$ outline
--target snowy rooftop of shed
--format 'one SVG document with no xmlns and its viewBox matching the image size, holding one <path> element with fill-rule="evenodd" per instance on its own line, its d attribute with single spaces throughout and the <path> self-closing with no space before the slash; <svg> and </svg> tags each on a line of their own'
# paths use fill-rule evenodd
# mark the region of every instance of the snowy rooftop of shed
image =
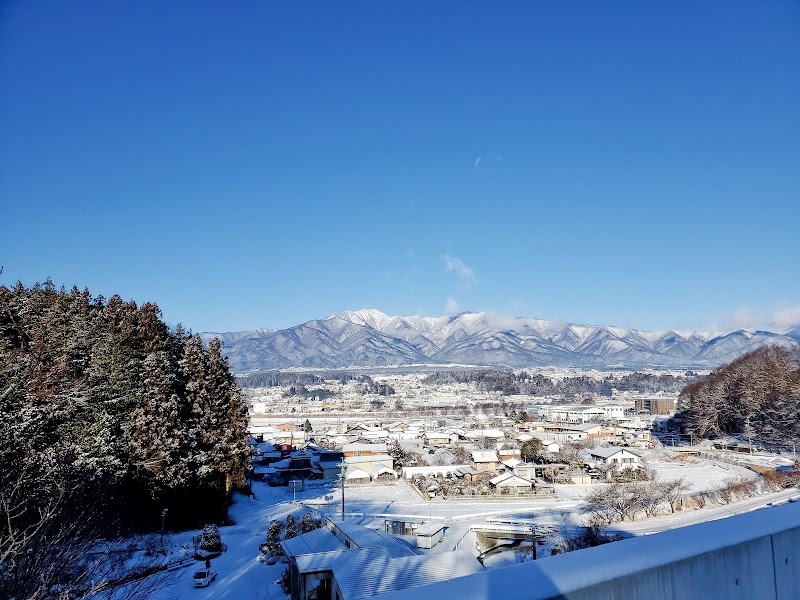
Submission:
<svg viewBox="0 0 800 600">
<path fill-rule="evenodd" d="M 388 557 L 358 555 L 343 564 L 336 563 L 333 570 L 335 579 L 343 593 L 343 597 L 349 600 L 356 600 L 390 592 L 443 581 L 447 581 L 481 572 L 485 569 L 470 552 L 456 551 L 427 555 L 420 555 L 392 559 Z"/>
<path fill-rule="evenodd" d="M 379 556 L 386 556 L 386 550 L 383 548 L 365 548 L 347 549 L 342 545 L 343 550 L 304 555 L 295 557 L 299 573 L 307 573 L 332 570 L 337 561 L 346 560 L 350 560 L 357 556 L 367 556 L 373 559 Z"/>
<path fill-rule="evenodd" d="M 360 548 L 377 547 L 381 547 L 385 548 L 389 556 L 393 558 L 407 556 L 415 556 L 416 552 L 401 541 L 386 533 L 368 528 L 357 524 L 344 522 L 336 522 L 335 526 L 354 542 Z"/>
<path fill-rule="evenodd" d="M 281 545 L 285 554 L 290 557 L 308 554 L 323 553 L 345 550 L 346 548 L 343 542 L 336 537 L 331 531 L 324 527 L 283 541 L 282 540 Z"/>
</svg>

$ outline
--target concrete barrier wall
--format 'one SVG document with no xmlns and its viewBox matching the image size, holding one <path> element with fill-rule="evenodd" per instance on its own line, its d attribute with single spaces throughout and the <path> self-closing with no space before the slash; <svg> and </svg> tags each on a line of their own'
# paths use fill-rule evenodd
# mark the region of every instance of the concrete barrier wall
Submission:
<svg viewBox="0 0 800 600">
<path fill-rule="evenodd" d="M 717 598 L 749 600 L 800 600 L 800 503 L 793 503 L 737 516 L 642 537 L 629 539 L 598 547 L 488 571 L 471 576 L 427 586 L 422 586 L 382 596 L 391 600 L 437 598 L 527 600 L 609 600 L 623 598 L 655 600 L 712 600 Z"/>
</svg>

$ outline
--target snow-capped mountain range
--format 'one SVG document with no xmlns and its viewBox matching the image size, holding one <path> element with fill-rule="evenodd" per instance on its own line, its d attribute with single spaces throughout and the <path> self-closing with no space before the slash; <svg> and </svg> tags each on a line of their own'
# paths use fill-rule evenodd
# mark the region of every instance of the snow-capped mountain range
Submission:
<svg viewBox="0 0 800 600">
<path fill-rule="evenodd" d="M 321 368 L 372 367 L 419 364 L 452 364 L 513 367 L 550 366 L 651 368 L 704 368 L 715 367 L 764 344 L 790 345 L 800 342 L 800 325 L 782 333 L 740 330 L 719 335 L 694 332 L 666 331 L 653 332 L 607 326 L 582 325 L 520 317 L 505 317 L 483 312 L 437 317 L 389 316 L 373 308 L 336 314 L 282 330 L 266 329 L 229 333 L 200 333 L 205 342 L 218 336 L 222 341 L 233 371 L 239 373 L 294 367 Z"/>
</svg>

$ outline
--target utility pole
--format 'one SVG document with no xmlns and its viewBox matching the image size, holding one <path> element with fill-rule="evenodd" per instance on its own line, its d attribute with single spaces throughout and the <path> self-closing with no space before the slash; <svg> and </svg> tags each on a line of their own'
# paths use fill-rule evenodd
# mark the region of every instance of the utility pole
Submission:
<svg viewBox="0 0 800 600">
<path fill-rule="evenodd" d="M 339 465 L 340 467 L 341 499 L 342 521 L 345 522 L 345 464 L 344 457 Z"/>
<path fill-rule="evenodd" d="M 530 528 L 531 532 L 532 554 L 532 560 L 536 560 L 537 558 L 536 542 L 535 531 L 535 525 L 531 525 Z"/>
<path fill-rule="evenodd" d="M 161 534 L 163 538 L 165 527 L 165 518 L 167 514 L 168 510 L 169 509 L 163 508 L 161 514 L 162 519 L 161 530 Z"/>
</svg>

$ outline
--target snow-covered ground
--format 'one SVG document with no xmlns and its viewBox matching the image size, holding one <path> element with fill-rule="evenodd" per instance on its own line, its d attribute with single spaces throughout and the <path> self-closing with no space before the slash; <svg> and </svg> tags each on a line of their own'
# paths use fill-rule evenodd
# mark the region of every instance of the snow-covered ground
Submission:
<svg viewBox="0 0 800 600">
<path fill-rule="evenodd" d="M 179 572 L 174 584 L 151 597 L 157 600 L 190 599 L 282 600 L 286 598 L 278 582 L 286 564 L 267 565 L 264 561 L 258 545 L 265 541 L 268 525 L 272 519 L 284 520 L 291 512 L 298 521 L 307 510 L 341 519 L 341 492 L 334 483 L 308 482 L 305 489 L 295 495 L 286 488 L 254 483 L 255 498 L 237 495 L 230 513 L 235 525 L 220 527 L 221 536 L 228 549 L 223 555 L 212 560 L 212 568 L 219 576 L 208 588 L 193 588 L 192 573 L 203 564 L 196 562 Z M 468 549 L 476 553 L 474 527 L 510 519 L 547 527 L 558 533 L 582 524 L 580 502 L 592 486 L 556 485 L 557 500 L 423 500 L 406 481 L 389 484 L 350 486 L 345 489 L 345 509 L 348 521 L 383 530 L 385 518 L 392 516 L 442 522 L 446 527 L 444 540 L 432 549 L 418 551 L 434 553 Z M 722 506 L 708 505 L 704 508 L 616 525 L 612 528 L 625 535 L 640 535 L 719 518 L 754 509 L 800 495 L 795 488 Z M 757 476 L 747 469 L 701 459 L 697 463 L 667 461 L 653 455 L 648 457 L 650 467 L 656 470 L 659 478 L 683 477 L 697 490 L 719 487 L 732 478 Z M 492 553 L 485 558 L 485 566 L 492 568 L 530 559 L 530 545 L 524 542 L 516 548 Z M 181 546 L 191 547 L 191 539 L 199 530 L 164 536 L 175 558 L 186 552 Z M 549 556 L 554 540 L 548 539 L 537 548 L 539 557 Z"/>
<path fill-rule="evenodd" d="M 720 461 L 690 457 L 681 457 L 682 460 L 668 459 L 670 452 L 650 452 L 642 453 L 647 463 L 647 467 L 655 471 L 657 479 L 666 480 L 683 478 L 689 486 L 689 493 L 705 491 L 722 488 L 732 480 L 743 480 L 754 479 L 758 477 L 756 473 L 744 467 Z"/>
</svg>

